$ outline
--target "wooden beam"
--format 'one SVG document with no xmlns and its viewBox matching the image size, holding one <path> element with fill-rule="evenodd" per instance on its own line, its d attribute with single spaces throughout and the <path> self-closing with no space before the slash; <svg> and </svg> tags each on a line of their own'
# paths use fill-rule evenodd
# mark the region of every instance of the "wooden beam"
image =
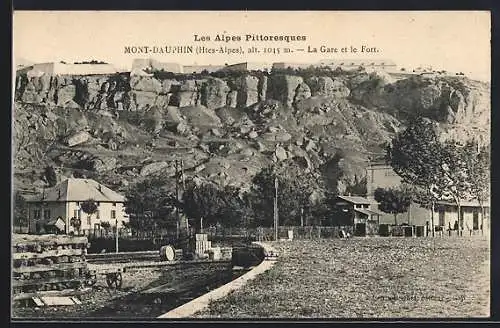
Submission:
<svg viewBox="0 0 500 328">
<path fill-rule="evenodd" d="M 71 289 L 67 289 L 59 291 L 42 291 L 31 293 L 21 293 L 13 296 L 13 301 L 17 301 L 27 299 L 29 299 L 33 297 L 54 296 L 71 296 L 82 295 L 87 293 L 92 290 L 90 289 L 92 288 L 86 288 L 82 289 L 77 289 L 79 290 Z"/>
<path fill-rule="evenodd" d="M 83 281 L 88 280 L 84 277 L 80 276 L 80 277 L 71 278 L 57 277 L 53 278 L 37 279 L 15 280 L 13 280 L 12 285 L 13 287 L 17 287 L 47 284 L 56 283 L 63 283 L 70 282 Z"/>
<path fill-rule="evenodd" d="M 38 259 L 50 257 L 69 256 L 78 256 L 84 254 L 83 249 L 65 249 L 61 250 L 51 250 L 40 253 L 29 252 L 13 253 L 12 256 L 13 260 L 30 259 Z"/>
<path fill-rule="evenodd" d="M 18 268 L 13 268 L 12 271 L 14 273 L 28 273 L 37 272 L 58 271 L 62 271 L 70 269 L 83 268 L 87 266 L 87 262 L 81 261 L 80 262 L 68 263 L 64 263 L 48 265 L 23 266 Z"/>
</svg>

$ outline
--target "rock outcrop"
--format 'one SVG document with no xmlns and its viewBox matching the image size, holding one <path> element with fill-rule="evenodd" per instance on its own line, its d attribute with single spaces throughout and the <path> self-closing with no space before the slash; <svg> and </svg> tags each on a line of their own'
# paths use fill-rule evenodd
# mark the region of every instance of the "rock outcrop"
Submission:
<svg viewBox="0 0 500 328">
<path fill-rule="evenodd" d="M 243 107 L 247 107 L 253 105 L 259 101 L 259 91 L 258 86 L 259 82 L 258 78 L 250 75 L 246 75 L 237 79 L 236 84 L 238 92 L 237 98 L 237 102 L 239 106 Z"/>
<path fill-rule="evenodd" d="M 280 101 L 288 107 L 291 107 L 293 103 L 296 96 L 296 92 L 298 87 L 303 83 L 303 78 L 299 76 L 285 75 L 272 75 L 268 82 L 268 87 L 267 94 L 268 98 L 274 99 Z"/>
<path fill-rule="evenodd" d="M 19 75 L 16 81 L 14 124 L 15 170 L 33 169 L 35 173 L 22 175 L 22 183 L 29 189 L 41 177 L 35 172 L 49 166 L 62 166 L 65 175 L 77 174 L 111 182 L 123 187 L 150 175 L 165 175 L 169 180 L 173 172 L 172 159 L 183 159 L 187 174 L 218 183 L 248 187 L 253 174 L 273 162 L 293 160 L 306 170 L 324 177 L 332 190 L 341 191 L 363 178 L 367 162 L 385 151 L 383 147 L 414 115 L 422 115 L 436 121 L 443 137 L 455 139 L 475 138 L 484 143 L 489 143 L 490 93 L 488 85 L 462 77 L 438 76 L 431 77 L 413 76 L 394 81 L 389 74 L 359 72 L 321 76 L 278 74 L 240 74 L 218 78 L 207 76 L 192 78 L 171 77 L 161 80 L 149 75 L 130 75 L 125 74 L 77 76 Z"/>
<path fill-rule="evenodd" d="M 228 92 L 229 94 L 230 89 L 225 81 L 217 78 L 209 78 L 203 86 L 201 97 L 201 103 L 208 108 L 213 109 L 219 108 L 225 106 L 227 102 Z"/>
</svg>

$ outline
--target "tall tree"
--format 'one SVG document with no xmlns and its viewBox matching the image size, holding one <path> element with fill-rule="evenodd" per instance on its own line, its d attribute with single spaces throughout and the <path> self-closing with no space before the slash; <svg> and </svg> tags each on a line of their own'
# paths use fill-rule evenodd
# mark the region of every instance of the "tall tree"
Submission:
<svg viewBox="0 0 500 328">
<path fill-rule="evenodd" d="M 440 142 L 435 128 L 430 120 L 422 118 L 417 118 L 404 130 L 398 134 L 386 148 L 386 160 L 405 183 L 412 185 L 419 189 L 415 196 L 417 202 L 431 209 L 431 218 L 432 234 L 434 237 L 434 213 L 435 203 L 443 198 L 447 191 L 446 183 L 444 177 L 443 166 L 446 162 L 447 156 L 442 143 Z"/>
<path fill-rule="evenodd" d="M 126 201 L 125 206 L 126 213 L 133 214 L 134 219 L 131 225 L 136 229 L 144 231 L 153 229 L 158 226 L 167 225 L 176 205 L 180 206 L 171 191 L 168 190 L 166 181 L 159 177 L 149 177 L 142 181 L 130 186 L 125 194 Z"/>
<path fill-rule="evenodd" d="M 445 191 L 443 194 L 443 199 L 451 199 L 457 207 L 457 221 L 461 229 L 463 229 L 462 208 L 462 203 L 464 200 L 472 198 L 472 186 L 470 180 L 470 169 L 467 164 L 470 157 L 475 157 L 475 154 L 467 152 L 464 146 L 452 141 L 447 141 L 444 146 L 444 152 L 445 158 L 442 167 Z"/>
<path fill-rule="evenodd" d="M 220 190 L 215 184 L 209 183 L 205 183 L 198 185 L 192 182 L 188 182 L 187 187 L 182 196 L 182 204 L 183 212 L 189 217 L 198 221 L 200 228 L 204 225 L 216 224 L 218 221 L 220 224 L 220 215 L 225 207 L 225 201 Z"/>
<path fill-rule="evenodd" d="M 19 191 L 16 190 L 15 194 L 14 195 L 14 202 L 13 221 L 14 225 L 18 225 L 21 229 L 23 225 L 27 225 L 28 219 L 28 217 L 26 207 L 26 202 L 24 198 Z"/>
<path fill-rule="evenodd" d="M 411 195 L 404 190 L 395 188 L 377 188 L 374 192 L 374 197 L 376 201 L 380 203 L 379 207 L 383 212 L 393 214 L 394 216 L 394 222 L 397 226 L 397 216 L 399 213 L 403 213 L 407 211 L 411 203 Z"/>
<path fill-rule="evenodd" d="M 207 224 L 207 225 L 219 223 L 227 227 L 236 226 L 246 226 L 252 222 L 252 212 L 247 198 L 245 198 L 240 189 L 233 186 L 220 187 L 212 183 L 204 183 L 197 185 L 192 182 L 188 182 L 186 190 L 183 194 L 182 203 L 183 210 L 189 217 L 197 220 L 200 226 Z"/>
<path fill-rule="evenodd" d="M 480 146 L 476 140 L 469 140 L 464 146 L 463 151 L 466 164 L 465 165 L 468 171 L 468 178 L 470 185 L 472 197 L 478 201 L 481 209 L 480 213 L 481 215 L 481 226 L 484 230 L 484 202 L 490 198 L 490 152 L 488 146 Z"/>
<path fill-rule="evenodd" d="M 275 192 L 275 177 L 278 181 L 278 211 L 280 219 L 280 224 L 287 225 L 297 225 L 300 223 L 302 214 L 306 208 L 310 208 L 312 204 L 316 202 L 316 194 L 324 192 L 324 187 L 322 184 L 322 180 L 310 172 L 305 171 L 292 160 L 288 160 L 277 164 L 264 168 L 254 176 L 251 192 L 253 195 L 253 205 L 255 212 L 258 225 L 269 226 L 273 224 L 273 203 Z"/>
<path fill-rule="evenodd" d="M 56 185 L 57 183 L 57 175 L 54 168 L 51 166 L 47 166 L 44 170 L 44 176 L 50 188 Z"/>
</svg>

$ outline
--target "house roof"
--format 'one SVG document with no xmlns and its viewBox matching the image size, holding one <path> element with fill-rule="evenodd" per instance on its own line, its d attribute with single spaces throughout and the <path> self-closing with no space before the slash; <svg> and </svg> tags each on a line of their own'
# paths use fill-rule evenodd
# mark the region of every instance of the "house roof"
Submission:
<svg viewBox="0 0 500 328">
<path fill-rule="evenodd" d="M 85 179 L 69 178 L 52 188 L 47 190 L 42 194 L 38 195 L 27 201 L 30 202 L 41 202 L 39 201 L 54 202 L 83 201 L 90 199 L 94 199 L 95 201 L 106 202 L 124 202 L 125 197 L 92 179 Z"/>
<path fill-rule="evenodd" d="M 464 201 L 460 203 L 460 206 L 463 207 L 479 207 L 481 206 L 477 200 L 473 201 Z M 443 205 L 456 206 L 456 204 L 455 202 L 447 201 L 438 201 L 437 204 L 439 205 Z M 482 207 L 490 207 L 490 202 L 488 201 L 484 201 L 482 205 L 484 206 Z"/>
<path fill-rule="evenodd" d="M 358 212 L 369 216 L 374 215 L 382 215 L 385 214 L 377 210 L 373 209 L 369 209 L 355 208 L 357 209 L 353 209 Z"/>
<path fill-rule="evenodd" d="M 373 204 L 377 202 L 375 202 L 364 197 L 356 196 L 338 196 L 338 198 L 339 198 L 354 204 Z"/>
<path fill-rule="evenodd" d="M 60 226 L 62 222 L 62 225 L 65 225 L 64 220 L 58 217 L 58 218 L 47 221 L 46 225 L 56 225 Z"/>
</svg>

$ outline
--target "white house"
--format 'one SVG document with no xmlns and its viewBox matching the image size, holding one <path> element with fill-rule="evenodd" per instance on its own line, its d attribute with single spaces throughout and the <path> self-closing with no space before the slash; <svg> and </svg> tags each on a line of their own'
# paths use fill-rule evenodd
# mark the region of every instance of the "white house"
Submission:
<svg viewBox="0 0 500 328">
<path fill-rule="evenodd" d="M 125 197 L 103 185 L 91 179 L 82 179 L 70 178 L 49 189 L 45 190 L 42 194 L 35 197 L 27 201 L 28 205 L 29 233 L 38 233 L 46 223 L 56 220 L 60 217 L 64 222 L 64 232 L 68 233 L 76 230 L 71 224 L 71 218 L 79 218 L 81 221 L 81 230 L 99 230 L 104 222 L 108 222 L 112 228 L 118 224 L 118 228 L 122 228 L 124 222 L 128 223 L 129 219 L 124 206 Z M 93 198 L 97 205 L 97 212 L 91 215 L 84 213 L 81 207 L 82 202 Z"/>
</svg>

